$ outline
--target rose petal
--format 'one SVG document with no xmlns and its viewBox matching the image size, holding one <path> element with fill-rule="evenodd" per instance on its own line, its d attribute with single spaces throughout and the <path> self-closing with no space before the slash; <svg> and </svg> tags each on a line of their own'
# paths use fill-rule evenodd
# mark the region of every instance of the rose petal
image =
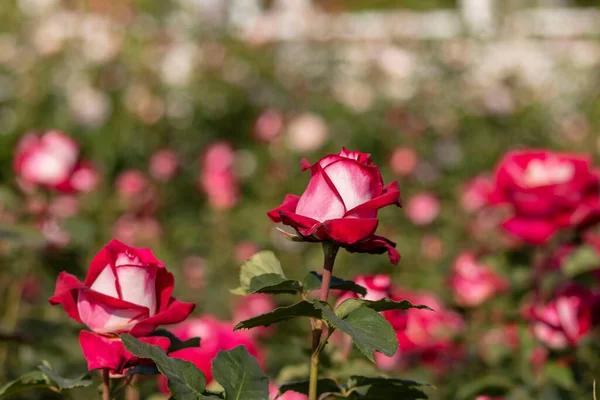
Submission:
<svg viewBox="0 0 600 400">
<path fill-rule="evenodd" d="M 524 219 L 516 217 L 513 217 L 504 222 L 502 226 L 504 229 L 513 235 L 533 245 L 540 245 L 546 243 L 553 234 L 557 231 L 557 227 L 549 221 L 534 219 Z"/>
<path fill-rule="evenodd" d="M 365 167 L 352 160 L 338 160 L 328 165 L 323 169 L 339 193 L 347 211 L 372 199 L 380 194 L 382 190 L 381 179 L 378 169 Z"/>
<path fill-rule="evenodd" d="M 322 169 L 321 169 L 311 178 L 307 188 L 299 200 L 296 209 L 295 214 L 310 218 L 322 222 L 331 219 L 339 218 L 343 216 L 346 210 L 342 199 L 329 179 Z"/>
<path fill-rule="evenodd" d="M 172 297 L 169 303 L 165 310 L 160 312 L 152 317 L 143 320 L 139 322 L 131 329 L 129 333 L 135 336 L 141 336 L 146 335 L 155 330 L 158 325 L 168 325 L 181 322 L 187 318 L 195 308 L 195 303 L 190 303 L 182 302 Z"/>
<path fill-rule="evenodd" d="M 325 222 L 326 231 L 329 238 L 338 243 L 349 244 L 353 244 L 374 234 L 378 225 L 378 219 L 374 218 L 369 219 L 349 218 L 329 220 Z"/>
<path fill-rule="evenodd" d="M 272 221 L 277 223 L 282 221 L 279 212 L 281 210 L 293 213 L 296 211 L 297 205 L 300 197 L 295 195 L 287 194 L 282 204 L 278 207 L 268 212 L 268 216 Z"/>
<path fill-rule="evenodd" d="M 363 242 L 358 242 L 348 246 L 342 246 L 351 252 L 358 252 L 374 254 L 381 254 L 387 252 L 390 260 L 393 264 L 397 264 L 400 260 L 400 253 L 395 248 L 396 244 L 388 239 L 377 235 L 373 235 L 367 240 Z"/>
</svg>

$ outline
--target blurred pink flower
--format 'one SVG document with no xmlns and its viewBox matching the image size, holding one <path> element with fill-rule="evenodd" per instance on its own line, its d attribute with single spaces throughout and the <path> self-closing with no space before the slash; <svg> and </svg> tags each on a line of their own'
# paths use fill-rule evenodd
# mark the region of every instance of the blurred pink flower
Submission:
<svg viewBox="0 0 600 400">
<path fill-rule="evenodd" d="M 261 114 L 256 121 L 254 131 L 255 136 L 258 140 L 266 142 L 271 142 L 276 136 L 280 134 L 283 128 L 284 121 L 282 113 L 275 109 L 266 109 Z"/>
<path fill-rule="evenodd" d="M 472 179 L 464 185 L 461 189 L 460 203 L 463 209 L 468 212 L 471 213 L 479 210 L 488 204 L 488 198 L 493 188 L 493 183 L 492 178 L 484 175 L 480 175 Z"/>
<path fill-rule="evenodd" d="M 480 263 L 474 253 L 466 251 L 458 256 L 455 260 L 450 281 L 456 303 L 465 307 L 475 307 L 486 301 L 496 295 L 507 290 L 509 286 L 507 280 L 495 272 L 490 266 Z"/>
<path fill-rule="evenodd" d="M 254 294 L 249 296 L 239 297 L 234 309 L 233 316 L 233 321 L 237 323 L 268 312 L 273 311 L 276 307 L 276 303 L 270 295 L 264 294 Z M 248 333 L 257 337 L 264 337 L 269 336 L 274 333 L 275 326 L 273 325 L 268 327 L 260 327 L 252 329 Z"/>
<path fill-rule="evenodd" d="M 253 255 L 257 253 L 260 249 L 256 244 L 250 241 L 241 241 L 236 245 L 235 250 L 235 258 L 238 263 L 242 263 Z"/>
<path fill-rule="evenodd" d="M 49 206 L 49 213 L 58 218 L 66 218 L 71 217 L 77 214 L 80 210 L 80 202 L 78 198 L 74 196 L 70 195 L 62 195 L 55 198 Z"/>
<path fill-rule="evenodd" d="M 484 361 L 488 361 L 493 360 L 494 356 L 498 354 L 498 350 L 504 350 L 508 354 L 512 354 L 517 351 L 521 345 L 517 325 L 513 323 L 493 328 L 487 331 L 482 335 L 478 342 L 477 348 L 480 356 Z"/>
<path fill-rule="evenodd" d="M 292 391 L 288 391 L 278 397 L 277 396 L 279 392 L 279 387 L 271 382 L 269 385 L 269 395 L 271 400 L 306 400 L 309 398 L 305 395 L 297 392 Z"/>
<path fill-rule="evenodd" d="M 429 233 L 422 236 L 420 245 L 421 247 L 421 252 L 427 259 L 435 261 L 440 259 L 444 256 L 445 252 L 444 244 L 440 237 L 434 234 L 429 234 Z"/>
<path fill-rule="evenodd" d="M 592 310 L 594 299 L 593 294 L 583 287 L 572 285 L 559 292 L 554 299 L 545 304 L 537 303 L 525 309 L 525 317 L 530 320 L 532 331 L 536 338 L 552 349 L 563 349 L 569 346 L 575 346 L 590 332 L 592 321 Z"/>
<path fill-rule="evenodd" d="M 184 260 L 183 265 L 184 284 L 189 288 L 194 289 L 198 289 L 203 287 L 206 283 L 205 279 L 206 271 L 206 261 L 204 258 L 197 256 L 189 256 Z"/>
<path fill-rule="evenodd" d="M 167 149 L 163 149 L 154 153 L 151 158 L 149 167 L 150 175 L 159 181 L 166 182 L 170 181 L 176 175 L 179 164 L 178 156 L 173 150 Z"/>
<path fill-rule="evenodd" d="M 431 224 L 437 217 L 440 211 L 440 202 L 433 194 L 424 192 L 419 194 L 414 195 L 408 198 L 405 207 L 405 213 L 408 218 L 413 224 L 421 226 Z"/>
<path fill-rule="evenodd" d="M 235 159 L 235 154 L 232 147 L 227 142 L 217 142 L 210 145 L 206 151 L 202 159 L 200 185 L 201 189 L 205 192 L 212 207 L 218 210 L 224 210 L 232 208 L 237 204 L 239 196 L 239 185 L 238 180 L 233 171 L 233 166 Z"/>
<path fill-rule="evenodd" d="M 416 152 L 414 149 L 405 147 L 399 147 L 394 150 L 391 155 L 389 163 L 391 169 L 396 175 L 401 176 L 408 176 L 412 174 L 415 170 L 417 166 L 418 161 L 418 157 Z"/>
<path fill-rule="evenodd" d="M 139 246 L 149 245 L 158 242 L 158 241 L 162 235 L 162 228 L 159 222 L 155 218 L 149 217 L 139 217 L 127 214 L 122 216 L 114 223 L 113 230 L 113 234 L 115 238 L 121 241 Z"/>
<path fill-rule="evenodd" d="M 115 184 L 116 188 L 118 194 L 124 198 L 128 199 L 133 198 L 137 196 L 145 190 L 148 186 L 148 180 L 146 176 L 143 172 L 136 170 L 130 169 L 132 170 L 127 170 L 121 173 L 117 176 Z"/>
</svg>

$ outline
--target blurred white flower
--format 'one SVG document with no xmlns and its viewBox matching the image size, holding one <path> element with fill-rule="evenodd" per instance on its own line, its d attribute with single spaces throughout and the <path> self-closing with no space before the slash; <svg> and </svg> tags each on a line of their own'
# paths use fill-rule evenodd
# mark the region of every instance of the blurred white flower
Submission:
<svg viewBox="0 0 600 400">
<path fill-rule="evenodd" d="M 68 101 L 69 107 L 74 117 L 80 124 L 91 127 L 97 127 L 101 125 L 105 122 L 111 111 L 111 105 L 109 97 L 105 93 L 101 91 L 86 85 L 71 87 L 68 92 Z"/>
<path fill-rule="evenodd" d="M 179 43 L 170 48 L 162 60 L 160 70 L 162 79 L 166 84 L 174 86 L 183 86 L 189 84 L 193 76 L 195 66 L 199 57 L 199 52 L 197 47 L 191 43 Z"/>
<path fill-rule="evenodd" d="M 361 81 L 354 79 L 339 79 L 334 81 L 333 88 L 333 92 L 336 99 L 356 112 L 363 112 L 368 110 L 372 105 L 375 99 L 375 94 L 371 86 Z"/>
<path fill-rule="evenodd" d="M 408 79 L 414 74 L 419 60 L 415 54 L 395 46 L 387 46 L 381 53 L 377 61 L 380 68 L 387 74 L 395 78 Z"/>
<path fill-rule="evenodd" d="M 50 55 L 62 50 L 64 45 L 65 40 L 72 38 L 74 36 L 77 26 L 77 16 L 71 12 L 62 11 L 53 14 L 43 19 L 40 24 L 33 30 L 33 44 L 38 53 L 42 55 Z"/>
<path fill-rule="evenodd" d="M 328 127 L 322 118 L 315 114 L 309 113 L 305 113 L 291 120 L 287 128 L 286 133 L 287 144 L 290 149 L 296 152 L 301 153 L 314 151 L 320 148 L 324 143 L 328 135 Z"/>
<path fill-rule="evenodd" d="M 32 16 L 39 16 L 47 14 L 55 10 L 59 4 L 61 0 L 18 0 L 18 5 L 20 9 L 24 14 Z"/>
<path fill-rule="evenodd" d="M 83 54 L 88 61 L 95 63 L 105 63 L 114 58 L 120 49 L 122 38 L 122 34 L 114 22 L 105 17 L 97 15 L 87 15 L 80 21 L 79 30 L 79 35 L 82 42 L 82 46 Z"/>
</svg>

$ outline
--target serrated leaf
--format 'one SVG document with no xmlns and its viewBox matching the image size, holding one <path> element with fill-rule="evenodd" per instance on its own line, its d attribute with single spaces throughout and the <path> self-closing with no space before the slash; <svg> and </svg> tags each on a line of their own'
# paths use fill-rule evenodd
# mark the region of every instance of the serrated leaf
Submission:
<svg viewBox="0 0 600 400">
<path fill-rule="evenodd" d="M 308 395 L 309 391 L 309 380 L 303 380 L 301 381 L 297 381 L 289 382 L 282 384 L 279 388 L 279 393 L 282 394 L 288 391 L 292 391 Z M 331 379 L 323 378 L 325 379 L 319 379 L 317 383 L 317 393 L 318 397 L 325 393 L 341 393 L 341 389 L 335 381 Z"/>
<path fill-rule="evenodd" d="M 206 380 L 204 374 L 195 365 L 190 362 L 179 359 L 171 358 L 159 347 L 142 342 L 128 334 L 121 334 L 120 337 L 128 351 L 139 357 L 153 360 L 162 374 L 166 376 L 169 390 L 174 397 L 178 400 L 203 400 L 208 398 L 202 394 L 206 387 Z"/>
<path fill-rule="evenodd" d="M 272 274 L 263 274 L 252 278 L 248 289 L 245 294 L 264 293 L 274 294 L 289 293 L 291 294 L 300 292 L 302 288 L 300 282 L 293 280 L 289 280 L 285 279 L 279 275 L 274 273 Z"/>
<path fill-rule="evenodd" d="M 0 389 L 0 398 L 10 396 L 23 391 L 30 390 L 36 388 L 50 388 L 50 383 L 49 378 L 41 371 L 33 371 L 23 375 L 15 380 L 7 383 Z"/>
<path fill-rule="evenodd" d="M 345 280 L 332 276 L 330 284 L 330 289 L 348 291 L 360 294 L 364 296 L 367 292 L 366 288 L 363 287 L 350 280 Z M 302 284 L 304 292 L 309 292 L 315 290 L 320 289 L 322 284 L 322 275 L 314 271 L 310 271 L 304 279 Z"/>
<path fill-rule="evenodd" d="M 336 313 L 340 318 L 344 318 L 355 310 L 361 307 L 366 307 L 378 312 L 393 310 L 407 310 L 412 308 L 433 311 L 430 307 L 423 305 L 414 305 L 407 300 L 394 301 L 387 297 L 376 301 L 353 298 L 345 299 L 336 309 Z"/>
<path fill-rule="evenodd" d="M 77 378 L 64 378 L 54 371 L 50 364 L 45 362 L 37 367 L 54 383 L 56 388 L 60 390 L 65 390 L 77 388 L 82 387 L 87 387 L 92 384 L 92 380 L 89 374 L 84 374 Z"/>
<path fill-rule="evenodd" d="M 250 355 L 244 346 L 238 346 L 230 351 L 221 351 L 213 361 L 212 373 L 214 378 L 224 389 L 227 400 L 267 400 L 269 396 L 268 379 L 262 371 L 255 358 Z"/>
<path fill-rule="evenodd" d="M 302 301 L 290 306 L 277 308 L 269 313 L 262 314 L 244 321 L 239 322 L 234 328 L 234 330 L 245 329 L 249 329 L 260 326 L 268 326 L 275 323 L 299 317 L 321 318 L 322 314 L 320 310 L 316 309 L 313 303 L 306 301 Z"/>
<path fill-rule="evenodd" d="M 278 259 L 272 251 L 262 251 L 255 254 L 243 263 L 240 270 L 240 287 L 231 291 L 232 293 L 242 295 L 248 294 L 251 284 L 252 278 L 266 274 L 275 274 L 279 276 L 284 280 L 287 280 L 280 263 Z"/>
<path fill-rule="evenodd" d="M 345 319 L 343 319 L 336 315 L 328 304 L 320 302 L 315 302 L 315 308 L 320 309 L 325 320 L 337 329 L 342 331 L 351 336 L 356 345 L 368 359 L 374 362 L 373 352 L 378 351 L 389 357 L 393 356 L 398 349 L 398 341 L 394 330 L 388 321 L 373 309 L 366 307 L 360 307 L 349 313 Z"/>
<path fill-rule="evenodd" d="M 600 267 L 600 256 L 596 250 L 590 246 L 581 246 L 571 253 L 562 264 L 561 268 L 564 274 L 569 277 L 573 277 L 588 272 L 599 269 Z"/>
<path fill-rule="evenodd" d="M 183 341 L 171 332 L 167 330 L 163 329 L 157 329 L 147 336 L 156 336 L 165 337 L 170 340 L 170 344 L 169 348 L 168 353 L 171 353 L 183 349 L 187 348 L 200 347 L 201 338 L 197 337 L 194 337 L 187 340 Z"/>
</svg>

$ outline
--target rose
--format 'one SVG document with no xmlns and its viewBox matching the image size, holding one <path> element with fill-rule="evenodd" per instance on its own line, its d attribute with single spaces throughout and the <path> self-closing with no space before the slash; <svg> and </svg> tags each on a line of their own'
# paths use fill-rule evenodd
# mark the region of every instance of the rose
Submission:
<svg viewBox="0 0 600 400">
<path fill-rule="evenodd" d="M 141 359 L 126 350 L 120 338 L 97 334 L 87 331 L 81 331 L 79 338 L 84 357 L 88 364 L 88 370 L 101 369 L 108 368 L 113 374 L 121 374 L 128 368 L 139 365 L 154 364 L 148 360 Z M 166 352 L 170 345 L 170 340 L 165 337 L 155 336 L 153 337 L 139 337 L 138 340 L 153 345 L 158 346 Z"/>
<path fill-rule="evenodd" d="M 249 354 L 255 357 L 260 365 L 264 365 L 264 357 L 262 352 L 255 340 L 247 332 L 241 331 L 233 331 L 234 324 L 228 321 L 221 321 L 209 314 L 206 314 L 201 317 L 192 319 L 171 329 L 171 332 L 180 339 L 184 341 L 194 337 L 202 337 L 202 342 L 201 347 L 195 347 L 178 350 L 169 354 L 170 357 L 190 361 L 205 374 L 207 384 L 211 383 L 213 379 L 212 371 L 211 367 L 212 361 L 220 351 L 227 351 L 241 345 L 245 347 Z M 161 376 L 158 381 L 163 392 L 167 392 L 166 382 L 165 378 Z"/>
<path fill-rule="evenodd" d="M 590 332 L 592 321 L 592 310 L 595 297 L 587 289 L 573 285 L 560 291 L 555 298 L 546 304 L 536 304 L 525 309 L 525 317 L 530 320 L 533 333 L 535 337 L 549 347 L 555 349 L 563 349 L 569 346 L 575 346 Z"/>
<path fill-rule="evenodd" d="M 433 195 L 424 191 L 424 193 L 420 193 L 410 197 L 406 204 L 406 215 L 412 223 L 418 226 L 430 225 L 437 217 L 440 211 L 440 201 Z"/>
<path fill-rule="evenodd" d="M 545 244 L 559 229 L 571 227 L 581 227 L 596 223 L 600 214 L 600 181 L 598 172 L 592 169 L 591 160 L 587 156 L 538 150 L 521 150 L 508 153 L 496 167 L 494 188 L 490 196 L 490 202 L 496 204 L 503 203 L 509 205 L 513 212 L 512 216 L 502 224 L 504 229 L 527 242 L 536 245 Z"/>
<path fill-rule="evenodd" d="M 233 165 L 235 161 L 235 154 L 233 149 L 228 142 L 217 142 L 208 147 L 201 162 L 202 171 L 199 183 L 199 187 L 207 196 L 210 204 L 213 208 L 221 210 L 229 209 L 235 206 L 239 199 L 239 187 L 238 179 L 233 170 Z"/>
<path fill-rule="evenodd" d="M 488 204 L 489 196 L 493 188 L 493 182 L 490 176 L 480 175 L 472 179 L 461 187 L 460 198 L 460 204 L 465 211 L 471 213 L 478 211 Z"/>
<path fill-rule="evenodd" d="M 463 252 L 455 259 L 450 283 L 456 303 L 465 307 L 475 307 L 494 296 L 509 289 L 507 280 L 500 276 L 489 266 L 479 262 L 474 254 L 470 252 Z"/>
<path fill-rule="evenodd" d="M 55 130 L 51 130 L 40 135 L 32 133 L 25 134 L 17 145 L 13 162 L 13 169 L 18 176 L 23 187 L 29 187 L 38 185 L 61 192 L 88 192 L 96 187 L 98 180 L 98 173 L 90 162 L 80 160 L 79 153 L 79 147 L 75 141 L 63 133 Z"/>
<path fill-rule="evenodd" d="M 178 323 L 184 320 L 193 310 L 194 304 L 181 302 L 171 297 L 175 279 L 164 267 L 163 263 L 156 259 L 151 250 L 130 247 L 116 240 L 112 240 L 92 260 L 85 281 L 81 282 L 73 275 L 63 272 L 59 275 L 54 296 L 49 300 L 52 305 L 61 304 L 70 317 L 85 324 L 96 333 L 115 333 L 128 332 L 135 336 L 143 336 L 154 330 L 158 325 Z"/>
<path fill-rule="evenodd" d="M 399 262 L 400 256 L 393 242 L 383 237 L 375 235 L 379 220 L 377 216 L 378 209 L 393 204 L 400 206 L 400 195 L 396 181 L 384 187 L 379 168 L 373 165 L 369 154 L 354 152 L 343 149 L 340 153 L 326 156 L 311 166 L 306 159 L 302 159 L 302 170 L 311 169 L 311 178 L 307 188 L 301 196 L 287 195 L 282 205 L 267 213 L 272 221 L 281 222 L 294 228 L 304 241 L 332 241 L 352 252 L 383 253 L 387 251 L 390 259 L 394 264 Z"/>
</svg>

